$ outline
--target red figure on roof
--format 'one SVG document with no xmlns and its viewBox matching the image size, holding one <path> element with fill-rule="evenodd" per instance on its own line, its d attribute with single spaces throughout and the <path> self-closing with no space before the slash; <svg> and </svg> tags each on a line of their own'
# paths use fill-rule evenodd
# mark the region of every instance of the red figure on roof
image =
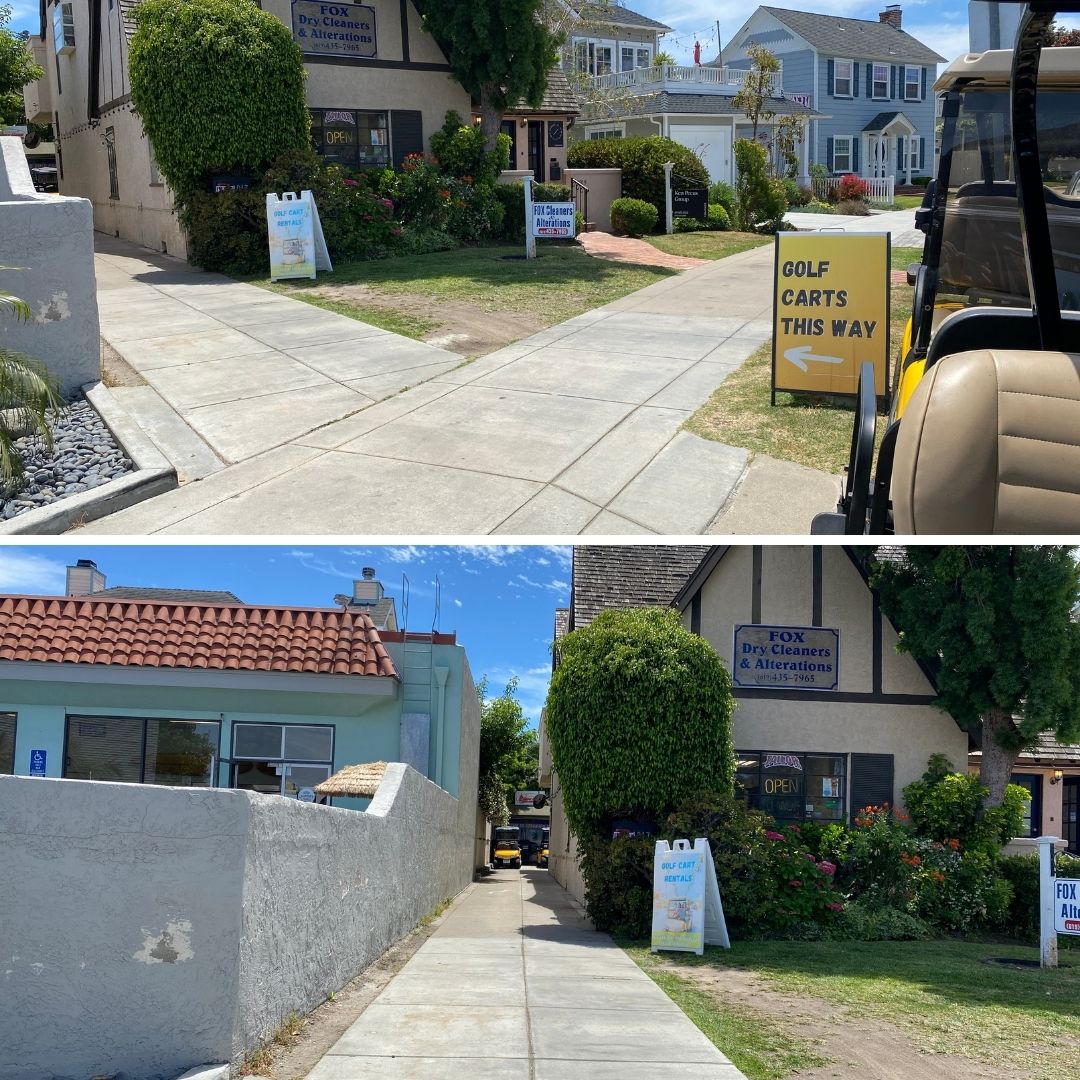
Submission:
<svg viewBox="0 0 1080 1080">
<path fill-rule="evenodd" d="M 695 41 L 694 50 L 694 65 L 700 66 L 701 62 L 700 58 L 701 54 L 701 46 L 700 41 Z"/>
</svg>

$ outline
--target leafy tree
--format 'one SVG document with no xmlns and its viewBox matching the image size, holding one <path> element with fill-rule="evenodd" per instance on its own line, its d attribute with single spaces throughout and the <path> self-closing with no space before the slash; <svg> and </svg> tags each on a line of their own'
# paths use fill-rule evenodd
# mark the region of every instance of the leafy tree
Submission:
<svg viewBox="0 0 1080 1080">
<path fill-rule="evenodd" d="M 767 151 L 760 143 L 746 139 L 738 139 L 735 144 L 735 154 L 737 170 L 735 216 L 735 228 L 745 231 L 752 231 L 763 228 L 767 231 L 775 231 L 787 209 L 786 191 L 782 182 L 769 174 Z"/>
<path fill-rule="evenodd" d="M 981 731 L 982 759 L 980 778 L 988 790 L 984 806 L 1000 807 L 1019 751 L 1033 747 L 1041 733 L 1048 731 L 1066 743 L 1080 739 L 1080 626 L 1073 615 L 1080 595 L 1080 570 L 1069 546 L 910 546 L 902 561 L 873 562 L 870 579 L 881 595 L 883 609 L 899 631 L 899 647 L 935 668 L 940 704 L 968 731 Z"/>
<path fill-rule="evenodd" d="M 137 28 L 131 42 L 129 61 L 132 101 L 153 146 L 158 167 L 182 203 L 193 192 L 207 189 L 210 175 L 219 172 L 261 173 L 279 155 L 309 147 L 310 119 L 304 95 L 304 70 L 301 52 L 284 23 L 248 0 L 143 0 L 134 10 Z"/>
<path fill-rule="evenodd" d="M 510 804 L 516 790 L 532 790 L 537 782 L 538 744 L 536 731 L 528 728 L 528 721 L 516 696 L 517 680 L 512 678 L 500 697 L 488 699 L 486 677 L 477 686 L 481 709 L 479 779 L 480 807 L 486 818 L 496 825 L 505 824 L 509 817 Z"/>
<path fill-rule="evenodd" d="M 34 63 L 25 35 L 15 34 L 7 28 L 12 16 L 11 5 L 0 5 L 0 126 L 21 122 L 24 116 L 23 86 L 44 76 L 43 70 Z"/>
<path fill-rule="evenodd" d="M 780 63 L 776 56 L 765 47 L 755 42 L 750 42 L 746 49 L 751 61 L 751 65 L 744 83 L 732 100 L 736 109 L 741 110 L 752 123 L 752 139 L 757 140 L 759 123 L 768 123 L 775 115 L 775 110 L 769 108 L 768 103 L 772 95 L 772 88 L 774 77 L 780 70 Z"/>
<path fill-rule="evenodd" d="M 670 54 L 662 51 L 658 51 L 653 58 L 653 67 L 660 67 L 666 65 L 675 65 L 676 61 L 674 57 Z"/>
<path fill-rule="evenodd" d="M 619 812 L 656 816 L 668 813 L 681 800 L 704 790 L 731 795 L 735 765 L 730 733 L 733 702 L 728 671 L 707 641 L 683 628 L 675 611 L 659 608 L 602 612 L 590 625 L 568 635 L 557 644 L 557 666 L 549 691 L 545 721 L 569 825 L 583 839 L 602 835 L 610 815 Z"/>
<path fill-rule="evenodd" d="M 1066 28 L 1055 22 L 1051 28 L 1045 45 L 1058 47 L 1065 46 L 1080 46 L 1080 29 L 1072 29 Z"/>
<path fill-rule="evenodd" d="M 424 26 L 446 51 L 454 77 L 479 103 L 481 126 L 487 149 L 495 151 L 502 114 L 509 107 L 522 100 L 538 108 L 546 88 L 548 72 L 558 59 L 559 39 L 540 18 L 544 0 L 418 0 L 416 5 L 422 16 Z"/>
</svg>

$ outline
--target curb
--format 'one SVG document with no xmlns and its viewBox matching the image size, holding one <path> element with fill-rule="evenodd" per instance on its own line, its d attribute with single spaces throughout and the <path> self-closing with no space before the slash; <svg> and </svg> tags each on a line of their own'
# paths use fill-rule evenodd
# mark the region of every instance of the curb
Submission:
<svg viewBox="0 0 1080 1080">
<path fill-rule="evenodd" d="M 102 418 L 110 432 L 131 460 L 135 468 L 132 473 L 89 490 L 25 513 L 0 524 L 0 536 L 30 534 L 63 534 L 74 526 L 98 519 L 178 487 L 177 471 L 117 401 L 103 382 L 87 383 L 82 389 L 88 400 Z"/>
</svg>

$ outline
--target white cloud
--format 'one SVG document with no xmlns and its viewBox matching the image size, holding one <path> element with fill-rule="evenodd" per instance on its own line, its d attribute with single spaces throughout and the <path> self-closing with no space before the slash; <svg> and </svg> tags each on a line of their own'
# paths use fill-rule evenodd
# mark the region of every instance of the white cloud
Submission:
<svg viewBox="0 0 1080 1080">
<path fill-rule="evenodd" d="M 554 579 L 548 582 L 541 582 L 533 580 L 523 573 L 516 574 L 516 580 L 507 582 L 509 586 L 520 588 L 519 582 L 530 588 L 552 591 L 561 594 L 565 594 L 569 589 L 569 583 L 560 579 Z"/>
<path fill-rule="evenodd" d="M 455 606 L 459 608 L 463 607 L 463 602 L 457 598 L 453 598 L 452 602 Z"/>
<path fill-rule="evenodd" d="M 546 700 L 551 674 L 550 662 L 521 669 L 513 667 L 499 667 L 488 672 L 488 694 L 498 696 L 503 690 L 512 677 L 519 680 L 516 695 L 522 706 L 523 712 L 532 720 L 537 723 Z"/>
<path fill-rule="evenodd" d="M 10 548 L 0 548 L 0 592 L 48 595 L 63 595 L 66 588 L 66 568 L 62 561 Z"/>
</svg>

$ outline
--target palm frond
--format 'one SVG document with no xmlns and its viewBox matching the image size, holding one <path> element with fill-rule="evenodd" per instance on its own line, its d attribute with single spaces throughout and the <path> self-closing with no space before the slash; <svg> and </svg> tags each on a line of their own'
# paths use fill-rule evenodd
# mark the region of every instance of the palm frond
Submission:
<svg viewBox="0 0 1080 1080">
<path fill-rule="evenodd" d="M 17 353 L 0 348 L 0 486 L 10 491 L 23 475 L 22 461 L 14 443 L 26 431 L 41 438 L 45 449 L 51 451 L 53 443 L 52 424 L 64 403 L 59 391 L 58 383 L 41 363 Z"/>
<path fill-rule="evenodd" d="M 0 289 L 0 311 L 10 309 L 17 320 L 28 321 L 32 318 L 32 310 L 26 302 L 14 295 Z M 0 271 L 20 270 L 26 268 L 5 266 L 0 266 Z"/>
</svg>

